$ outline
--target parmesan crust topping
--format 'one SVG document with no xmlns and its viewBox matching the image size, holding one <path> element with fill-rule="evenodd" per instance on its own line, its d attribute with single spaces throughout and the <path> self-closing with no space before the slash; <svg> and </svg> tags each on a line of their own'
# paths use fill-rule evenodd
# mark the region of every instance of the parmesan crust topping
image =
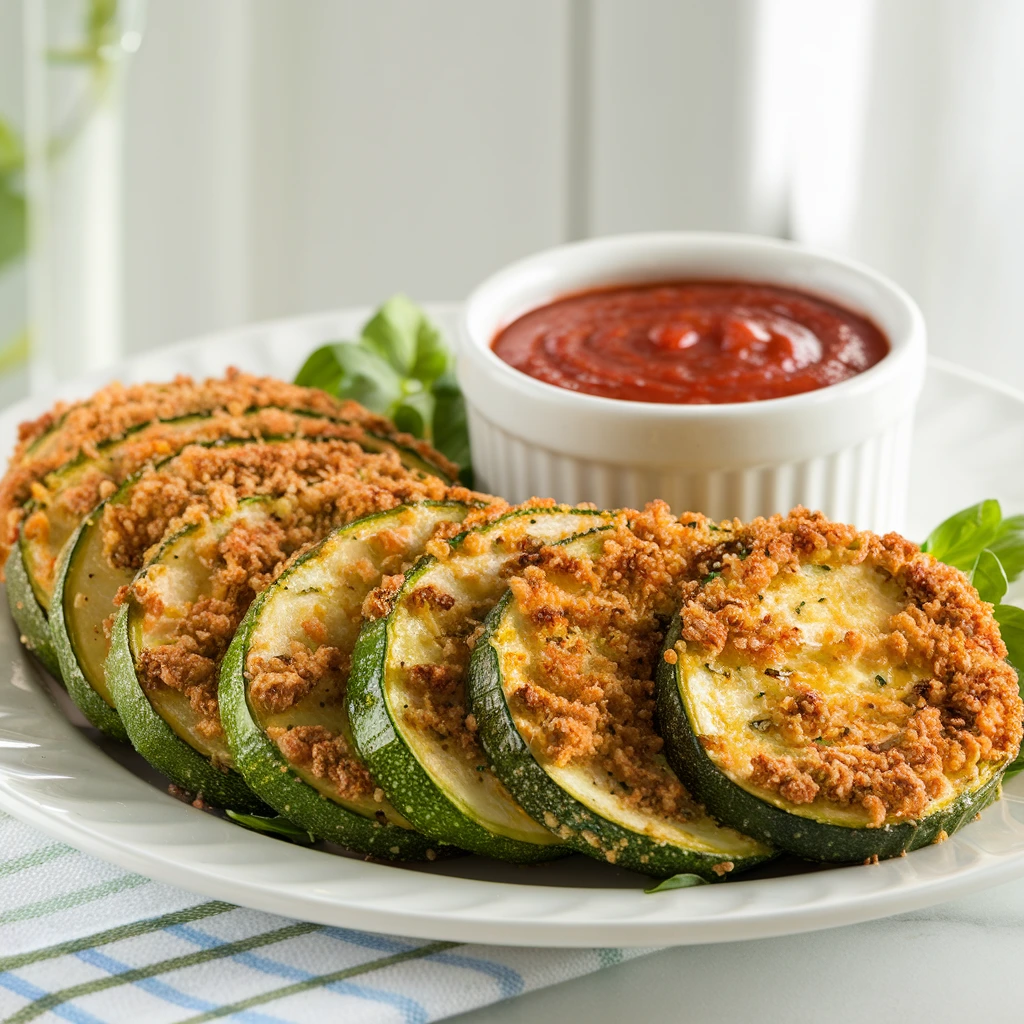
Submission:
<svg viewBox="0 0 1024 1024">
<path fill-rule="evenodd" d="M 677 606 L 681 586 L 688 578 L 699 555 L 711 545 L 712 525 L 704 516 L 688 513 L 676 518 L 664 502 L 654 502 L 641 511 L 626 510 L 618 514 L 612 529 L 602 534 L 596 554 L 590 557 L 579 553 L 579 545 L 552 546 L 541 551 L 538 562 L 509 582 L 517 612 L 528 625 L 528 665 L 508 676 L 505 689 L 516 724 L 537 759 L 561 767 L 576 764 L 595 765 L 613 792 L 638 809 L 685 823 L 701 811 L 662 757 L 663 740 L 656 731 L 653 672 L 663 639 L 664 627 Z"/>
<path fill-rule="evenodd" d="M 36 420 L 20 424 L 18 442 L 0 486 L 0 560 L 5 560 L 15 539 L 21 516 L 21 505 L 32 496 L 33 484 L 82 454 L 92 456 L 101 442 L 119 437 L 140 424 L 203 412 L 223 413 L 236 418 L 250 408 L 275 407 L 303 411 L 326 417 L 349 420 L 365 429 L 392 436 L 398 442 L 416 449 L 454 479 L 458 468 L 421 441 L 404 434 L 396 434 L 392 423 L 350 400 L 340 400 L 319 389 L 298 386 L 269 377 L 254 376 L 231 368 L 223 378 L 212 378 L 199 382 L 182 375 L 167 383 L 110 384 L 79 403 L 59 403 Z"/>
<path fill-rule="evenodd" d="M 755 671 L 759 717 L 749 725 L 758 733 L 752 756 L 730 755 L 737 737 L 708 735 L 700 737 L 710 757 L 734 776 L 797 805 L 820 802 L 861 812 L 870 826 L 923 817 L 933 801 L 948 799 L 959 785 L 978 783 L 986 766 L 1000 766 L 1016 757 L 1022 737 L 1022 706 L 1016 675 L 1008 663 L 990 605 L 981 601 L 963 573 L 939 562 L 896 533 L 879 536 L 829 521 L 823 515 L 798 508 L 788 515 L 724 525 L 717 544 L 702 555 L 698 573 L 717 565 L 720 571 L 683 586 L 682 639 L 673 653 L 683 663 L 718 673 L 722 692 L 739 685 L 732 675 Z M 827 602 L 842 600 L 847 581 L 860 581 L 865 595 L 852 610 L 864 623 L 843 629 Z M 806 593 L 815 577 L 822 597 L 782 607 L 778 595 Z M 864 605 L 875 602 L 874 621 Z"/>
<path fill-rule="evenodd" d="M 127 591 L 141 607 L 147 624 L 159 621 L 171 636 L 140 653 L 139 681 L 146 690 L 166 685 L 187 695 L 201 736 L 213 737 L 221 734 L 217 696 L 217 674 L 221 660 L 249 605 L 281 572 L 289 558 L 309 548 L 332 530 L 358 518 L 408 502 L 428 499 L 467 501 L 481 500 L 483 496 L 404 469 L 393 452 L 367 453 L 346 441 L 294 441 L 220 448 L 190 447 L 165 468 L 147 471 L 131 491 L 130 501 L 106 506 L 103 522 L 105 553 L 113 565 L 135 570 L 154 554 L 153 545 L 187 525 L 201 525 L 236 508 L 242 499 L 255 495 L 277 498 L 272 515 L 255 524 L 240 520 L 219 540 L 196 551 L 207 574 L 202 597 L 181 607 L 165 608 L 161 589 L 143 574 Z M 295 695 L 296 680 L 278 674 L 267 695 L 271 702 Z"/>
</svg>

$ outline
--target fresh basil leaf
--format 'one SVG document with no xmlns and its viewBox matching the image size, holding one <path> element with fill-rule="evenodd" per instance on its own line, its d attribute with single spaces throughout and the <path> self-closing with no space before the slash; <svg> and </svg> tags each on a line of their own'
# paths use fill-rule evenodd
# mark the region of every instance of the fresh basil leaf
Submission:
<svg viewBox="0 0 1024 1024">
<path fill-rule="evenodd" d="M 398 429 L 426 439 L 460 467 L 459 480 L 469 487 L 473 482 L 465 403 L 453 371 L 453 357 L 440 331 L 412 301 L 400 294 L 389 299 L 366 324 L 359 342 L 339 342 L 323 346 L 310 355 L 296 377 L 296 384 L 320 388 L 339 397 L 351 398 L 394 420 Z"/>
<path fill-rule="evenodd" d="M 417 359 L 417 351 L 420 329 L 425 317 L 421 309 L 403 295 L 396 295 L 383 304 L 362 330 L 362 343 L 384 359 L 399 376 L 406 377 L 412 375 Z"/>
<path fill-rule="evenodd" d="M 342 376 L 342 370 L 334 351 L 336 345 L 330 344 L 316 349 L 305 361 L 295 378 L 295 385 L 318 388 L 333 394 Z"/>
<path fill-rule="evenodd" d="M 1013 605 L 1005 604 L 999 604 L 994 609 L 994 616 L 1000 628 L 1000 634 L 1007 649 L 1007 660 L 1017 672 L 1020 677 L 1024 678 L 1024 610 Z"/>
<path fill-rule="evenodd" d="M 1008 586 L 1007 575 L 999 559 L 991 550 L 986 548 L 978 556 L 970 574 L 970 578 L 982 600 L 997 606 L 1006 594 Z"/>
<path fill-rule="evenodd" d="M 251 830 L 281 836 L 302 844 L 313 844 L 317 838 L 311 833 L 301 828 L 285 818 L 278 816 L 272 817 L 244 814 L 227 809 L 226 814 L 233 821 Z"/>
<path fill-rule="evenodd" d="M 24 197 L 15 191 L 4 177 L 0 177 L 0 267 L 23 255 L 26 245 L 26 205 Z"/>
<path fill-rule="evenodd" d="M 432 443 L 435 448 L 464 470 L 460 474 L 460 481 L 467 486 L 473 486 L 470 445 L 465 401 L 453 374 L 450 371 L 434 383 L 433 393 L 436 401 Z"/>
<path fill-rule="evenodd" d="M 375 412 L 388 415 L 397 401 L 403 396 L 402 380 L 390 365 L 378 354 L 356 343 L 341 342 L 327 346 L 313 353 L 300 372 L 297 383 L 319 387 L 342 398 L 353 399 Z"/>
<path fill-rule="evenodd" d="M 996 538 L 989 544 L 989 548 L 999 559 L 1010 582 L 1015 581 L 1024 571 L 1024 514 L 1004 518 L 1000 524 Z"/>
<path fill-rule="evenodd" d="M 1002 519 L 1001 511 L 998 501 L 989 499 L 954 514 L 934 529 L 922 546 L 922 550 L 929 552 L 937 559 L 966 572 L 970 571 L 981 552 L 996 539 Z"/>
<path fill-rule="evenodd" d="M 416 357 L 411 376 L 428 386 L 450 370 L 452 358 L 449 348 L 439 330 L 424 316 L 421 321 L 417 336 Z"/>
<path fill-rule="evenodd" d="M 20 138 L 9 122 L 0 117 L 0 174 L 4 174 L 22 169 L 24 161 L 24 153 Z"/>
<path fill-rule="evenodd" d="M 392 417 L 397 428 L 418 438 L 428 438 L 435 414 L 435 397 L 430 391 L 417 391 L 405 395 L 394 409 Z"/>
<path fill-rule="evenodd" d="M 690 873 L 680 873 L 665 879 L 651 887 L 643 889 L 646 894 L 650 894 L 677 889 L 709 884 L 707 880 L 698 875 Z"/>
</svg>

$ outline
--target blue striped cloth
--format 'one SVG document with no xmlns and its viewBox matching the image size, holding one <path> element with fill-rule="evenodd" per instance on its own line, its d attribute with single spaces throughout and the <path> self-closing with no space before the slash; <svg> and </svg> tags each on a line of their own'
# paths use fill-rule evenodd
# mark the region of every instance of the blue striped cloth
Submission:
<svg viewBox="0 0 1024 1024">
<path fill-rule="evenodd" d="M 610 949 L 546 950 L 430 942 L 305 923 L 210 900 L 123 870 L 55 842 L 13 818 L 0 814 L 0 1018 L 9 1023 L 63 1021 L 75 1024 L 154 1024 L 235 1020 L 253 1024 L 302 1024 L 327 1021 L 423 1024 L 597 970 L 647 951 Z"/>
</svg>

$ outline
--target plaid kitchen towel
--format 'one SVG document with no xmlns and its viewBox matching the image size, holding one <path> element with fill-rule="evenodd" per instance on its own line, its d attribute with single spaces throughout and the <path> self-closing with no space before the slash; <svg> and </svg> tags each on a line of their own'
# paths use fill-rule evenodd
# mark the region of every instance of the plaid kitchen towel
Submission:
<svg viewBox="0 0 1024 1024">
<path fill-rule="evenodd" d="M 235 1020 L 253 1024 L 299 1024 L 337 1019 L 349 1024 L 405 1022 L 423 1024 L 569 979 L 642 954 L 647 950 L 592 949 L 560 950 L 483 946 L 410 939 L 305 923 L 210 900 L 120 869 L 50 839 L 13 818 L 0 813 L 0 1019 L 8 1023 L 68 1021 L 74 1024 L 154 1024 Z"/>
</svg>

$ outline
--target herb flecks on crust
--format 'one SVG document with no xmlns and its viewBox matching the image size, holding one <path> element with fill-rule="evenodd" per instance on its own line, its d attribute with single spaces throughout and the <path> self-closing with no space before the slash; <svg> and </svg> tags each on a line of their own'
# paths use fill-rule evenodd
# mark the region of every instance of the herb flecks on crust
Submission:
<svg viewBox="0 0 1024 1024">
<path fill-rule="evenodd" d="M 576 763 L 596 763 L 620 796 L 638 809 L 685 822 L 701 811 L 661 756 L 663 741 L 656 731 L 653 672 L 663 639 L 665 624 L 678 606 L 679 591 L 713 543 L 715 523 L 692 512 L 676 518 L 664 502 L 653 502 L 643 510 L 619 512 L 612 529 L 600 535 L 597 552 L 591 557 L 580 554 L 576 545 L 547 547 L 510 587 L 518 609 L 531 626 L 532 666 L 512 683 L 508 698 L 518 727 L 539 761 L 563 767 Z"/>
<path fill-rule="evenodd" d="M 691 582 L 682 590 L 682 639 L 673 654 L 722 675 L 722 687 L 738 685 L 729 673 L 757 672 L 757 717 L 749 722 L 762 749 L 746 759 L 731 752 L 727 737 L 701 736 L 709 755 L 741 780 L 799 806 L 817 801 L 862 811 L 869 826 L 919 818 L 951 791 L 950 775 L 960 780 L 978 779 L 982 765 L 1012 762 L 1022 739 L 1022 706 L 1017 683 L 991 610 L 960 571 L 939 562 L 899 535 L 876 536 L 799 508 L 788 515 L 731 524 L 729 540 L 703 558 L 721 563 L 720 575 Z M 854 626 L 847 629 L 837 605 L 845 601 Z M 836 678 L 855 680 L 850 686 L 837 687 Z"/>
</svg>

